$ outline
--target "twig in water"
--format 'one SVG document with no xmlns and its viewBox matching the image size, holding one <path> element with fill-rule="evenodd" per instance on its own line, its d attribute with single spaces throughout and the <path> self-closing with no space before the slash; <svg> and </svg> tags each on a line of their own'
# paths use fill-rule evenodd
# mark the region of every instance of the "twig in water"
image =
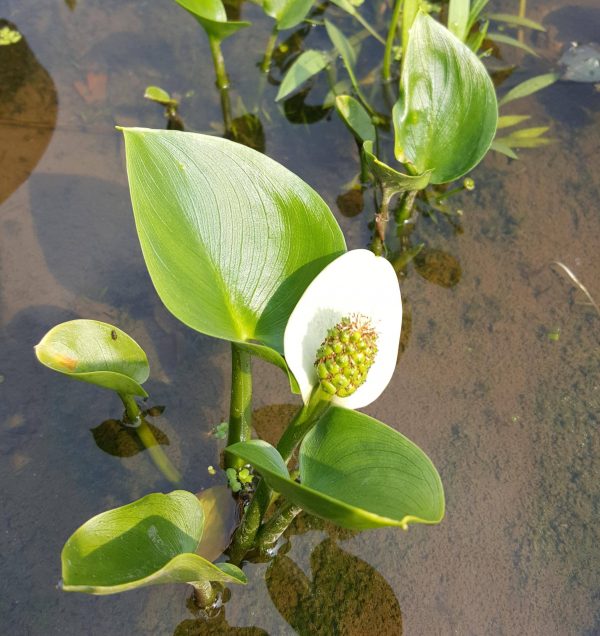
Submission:
<svg viewBox="0 0 600 636">
<path fill-rule="evenodd" d="M 587 289 L 579 280 L 572 271 L 571 269 L 561 262 L 557 261 L 552 262 L 557 265 L 564 271 L 574 284 L 577 287 L 584 293 L 588 300 L 590 305 L 594 307 L 600 317 L 600 307 L 593 298 Z"/>
</svg>

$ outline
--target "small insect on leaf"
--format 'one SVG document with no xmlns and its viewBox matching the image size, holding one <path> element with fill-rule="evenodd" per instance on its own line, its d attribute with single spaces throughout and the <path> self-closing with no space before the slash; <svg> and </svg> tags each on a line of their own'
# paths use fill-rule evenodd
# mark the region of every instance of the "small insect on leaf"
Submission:
<svg viewBox="0 0 600 636">
<path fill-rule="evenodd" d="M 112 340 L 117 340 L 117 333 L 115 329 L 111 330 L 111 336 Z"/>
</svg>

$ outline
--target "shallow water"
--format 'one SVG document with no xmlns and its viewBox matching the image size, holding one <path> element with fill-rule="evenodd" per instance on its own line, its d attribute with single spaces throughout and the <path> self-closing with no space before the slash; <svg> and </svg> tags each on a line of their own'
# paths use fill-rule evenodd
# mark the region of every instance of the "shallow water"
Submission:
<svg viewBox="0 0 600 636">
<path fill-rule="evenodd" d="M 222 444 L 208 432 L 228 415 L 229 346 L 186 329 L 161 306 L 146 273 L 132 222 L 121 138 L 114 124 L 165 127 L 160 107 L 141 99 L 146 85 L 157 84 L 180 94 L 195 91 L 180 107 L 189 130 L 221 134 L 220 111 L 206 39 L 192 19 L 168 1 L 45 0 L 27 4 L 3 0 L 0 15 L 18 27 L 26 41 L 14 59 L 0 46 L 0 444 L 2 484 L 0 614 L 4 632 L 14 634 L 365 634 L 599 634 L 600 390 L 600 318 L 552 262 L 563 261 L 599 300 L 600 95 L 592 85 L 558 83 L 545 92 L 506 107 L 505 113 L 532 113 L 536 125 L 550 125 L 556 145 L 522 152 L 519 162 L 491 153 L 474 173 L 476 191 L 452 202 L 463 210 L 459 226 L 422 217 L 414 239 L 429 246 L 401 282 L 405 305 L 404 350 L 391 386 L 367 412 L 401 431 L 427 451 L 440 471 L 446 489 L 447 515 L 441 526 L 349 533 L 303 517 L 295 524 L 288 551 L 269 564 L 248 565 L 249 586 L 235 590 L 220 616 L 208 623 L 189 612 L 186 586 L 156 587 L 109 597 L 91 597 L 57 591 L 62 544 L 88 517 L 156 490 L 169 491 L 143 452 L 122 458 L 100 450 L 90 429 L 121 415 L 118 400 L 89 385 L 73 383 L 38 365 L 31 348 L 56 322 L 86 316 L 120 325 L 148 351 L 152 374 L 147 386 L 152 401 L 168 408 L 154 421 L 170 441 L 167 452 L 184 473 L 183 488 L 196 491 L 219 482 L 205 468 L 217 464 Z M 278 87 L 266 83 L 262 111 L 267 153 L 306 179 L 331 205 L 352 248 L 368 245 L 368 211 L 353 219 L 340 214 L 335 201 L 358 170 L 355 144 L 334 114 L 313 123 L 290 123 L 273 101 Z M 506 84 L 549 70 L 570 40 L 590 41 L 600 33 L 598 2 L 529 1 L 527 15 L 548 25 L 548 33 L 535 37 L 539 61 L 503 48 L 507 60 L 524 64 Z M 244 5 L 241 13 L 255 24 L 225 43 L 235 106 L 240 94 L 249 108 L 258 90 L 256 68 L 271 25 L 253 5 Z M 291 403 L 283 375 L 259 361 L 255 363 L 257 428 L 271 436 Z M 364 72 L 379 53 L 376 43 L 364 42 Z M 320 33 L 306 31 L 310 46 L 326 46 Z"/>
</svg>

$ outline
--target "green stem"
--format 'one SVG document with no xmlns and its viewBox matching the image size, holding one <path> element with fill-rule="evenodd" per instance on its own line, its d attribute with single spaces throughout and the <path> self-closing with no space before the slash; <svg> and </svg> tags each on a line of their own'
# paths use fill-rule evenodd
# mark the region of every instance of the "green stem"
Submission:
<svg viewBox="0 0 600 636">
<path fill-rule="evenodd" d="M 252 500 L 248 506 L 233 539 L 229 554 L 231 562 L 238 565 L 254 544 L 259 527 L 269 506 L 271 491 L 265 480 L 261 478 Z M 317 386 L 313 391 L 309 400 L 299 411 L 289 424 L 277 445 L 277 449 L 283 458 L 284 462 L 288 462 L 298 444 L 306 434 L 318 421 L 330 406 L 331 396 L 325 393 Z"/>
<path fill-rule="evenodd" d="M 208 608 L 214 603 L 216 596 L 216 591 L 209 581 L 198 581 L 191 583 L 194 591 L 194 598 L 196 603 L 199 608 L 204 609 Z"/>
<path fill-rule="evenodd" d="M 384 82 L 389 82 L 391 79 L 391 62 L 393 45 L 397 30 L 401 10 L 403 2 L 403 0 L 395 0 L 392 17 L 390 24 L 386 41 L 383 62 L 382 73 Z"/>
<path fill-rule="evenodd" d="M 277 24 L 275 24 L 268 40 L 267 44 L 261 64 L 260 68 L 263 73 L 268 73 L 271 63 L 273 52 L 274 52 L 279 32 L 277 28 Z"/>
<path fill-rule="evenodd" d="M 419 191 L 414 191 L 410 191 L 406 193 L 403 199 L 401 207 L 396 217 L 397 222 L 399 225 L 405 223 L 411 219 L 415 198 Z"/>
<path fill-rule="evenodd" d="M 286 503 L 283 507 L 272 516 L 262 527 L 257 534 L 256 541 L 257 546 L 261 552 L 264 552 L 274 544 L 275 544 L 294 519 L 303 509 L 291 503 Z"/>
<path fill-rule="evenodd" d="M 229 79 L 226 70 L 225 63 L 221 48 L 221 41 L 213 36 L 209 36 L 209 42 L 216 78 L 216 84 L 220 94 L 220 100 L 225 132 L 226 134 L 232 132 L 232 124 L 231 105 L 229 93 Z"/>
<path fill-rule="evenodd" d="M 381 256 L 385 251 L 385 237 L 386 229 L 389 218 L 389 204 L 395 192 L 382 183 L 382 199 L 379 211 L 375 216 L 375 223 L 374 234 L 371 246 L 371 249 L 376 255 Z"/>
<path fill-rule="evenodd" d="M 229 446 L 238 442 L 250 440 L 251 436 L 252 398 L 252 382 L 251 355 L 240 348 L 234 343 L 231 344 L 232 362 L 231 393 L 230 410 L 227 445 Z M 243 460 L 227 455 L 225 468 L 241 468 L 244 464 Z"/>
<path fill-rule="evenodd" d="M 135 427 L 135 430 L 143 445 L 149 453 L 152 460 L 156 466 L 167 480 L 174 484 L 180 483 L 181 476 L 177 470 L 172 464 L 156 439 L 146 420 L 142 417 L 140 409 L 133 395 L 119 394 L 124 405 L 128 422 Z"/>
</svg>

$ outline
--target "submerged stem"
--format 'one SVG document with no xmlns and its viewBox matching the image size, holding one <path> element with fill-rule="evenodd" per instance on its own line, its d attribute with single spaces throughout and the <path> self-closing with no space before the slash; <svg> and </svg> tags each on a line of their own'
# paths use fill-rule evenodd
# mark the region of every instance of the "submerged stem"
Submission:
<svg viewBox="0 0 600 636">
<path fill-rule="evenodd" d="M 126 418 L 134 428 L 141 442 L 150 455 L 153 462 L 166 479 L 175 485 L 180 482 L 181 476 L 177 470 L 172 464 L 162 449 L 145 419 L 143 418 L 139 407 L 133 395 L 119 394 L 125 408 Z"/>
<path fill-rule="evenodd" d="M 318 384 L 313 390 L 308 402 L 298 412 L 288 425 L 276 447 L 286 464 L 291 457 L 297 445 L 328 409 L 331 404 L 331 396 L 323 392 Z M 264 479 L 261 479 L 253 497 L 245 512 L 241 522 L 234 536 L 230 550 L 230 561 L 238 566 L 244 556 L 253 546 L 259 529 L 270 502 L 271 490 Z"/>
<path fill-rule="evenodd" d="M 273 53 L 275 49 L 279 32 L 276 24 L 275 24 L 268 40 L 267 44 L 261 64 L 260 68 L 263 73 L 268 73 L 271 63 Z"/>
<path fill-rule="evenodd" d="M 248 441 L 251 435 L 252 401 L 252 382 L 251 355 L 233 343 L 231 344 L 232 364 L 231 397 L 227 446 L 231 445 L 241 441 Z M 225 463 L 225 468 L 239 468 L 243 466 L 244 461 L 227 455 Z"/>
<path fill-rule="evenodd" d="M 226 134 L 231 132 L 232 128 L 232 124 L 231 105 L 229 93 L 229 79 L 226 70 L 225 63 L 221 48 L 221 41 L 213 36 L 209 36 L 209 43 L 211 51 L 216 78 L 216 84 L 220 94 L 220 100 L 225 132 Z"/>
<path fill-rule="evenodd" d="M 216 596 L 216 591 L 209 581 L 197 581 L 192 583 L 191 583 L 194 593 L 194 599 L 199 608 L 204 609 L 208 608 L 214 603 Z"/>
<path fill-rule="evenodd" d="M 391 79 L 391 61 L 393 45 L 397 30 L 398 30 L 398 24 L 403 0 L 395 0 L 392 17 L 389 28 L 386 40 L 382 71 L 383 81 L 388 83 Z"/>
<path fill-rule="evenodd" d="M 257 535 L 256 542 L 259 550 L 264 551 L 276 543 L 283 533 L 287 529 L 294 519 L 303 509 L 291 503 L 287 503 L 278 511 L 262 526 Z"/>
</svg>

